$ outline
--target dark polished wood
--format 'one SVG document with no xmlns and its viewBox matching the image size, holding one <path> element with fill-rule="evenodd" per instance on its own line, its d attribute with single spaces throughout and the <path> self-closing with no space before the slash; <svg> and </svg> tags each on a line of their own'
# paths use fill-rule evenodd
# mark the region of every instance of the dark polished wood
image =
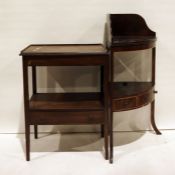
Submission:
<svg viewBox="0 0 175 175">
<path fill-rule="evenodd" d="M 101 88 L 101 92 L 104 92 L 104 85 L 103 87 L 104 75 L 103 77 L 104 73 L 104 70 L 102 65 L 100 68 L 101 69 L 100 72 L 100 80 Z M 103 123 L 100 128 L 101 130 L 101 137 L 104 137 L 104 128 L 105 130 Z"/>
<path fill-rule="evenodd" d="M 104 136 L 105 140 L 104 138 L 105 150 L 105 159 L 109 159 L 109 152 L 108 147 L 109 143 L 108 139 L 109 133 L 109 80 L 108 82 L 109 78 L 109 54 L 108 54 L 106 63 L 106 67 L 104 66 L 102 71 L 103 73 L 104 74 L 100 76 L 103 76 L 103 82 L 101 82 L 103 85 L 103 89 L 101 90 L 104 94 L 104 106 L 105 110 L 104 127 Z"/>
<path fill-rule="evenodd" d="M 37 79 L 36 75 L 37 77 L 36 72 L 36 66 L 32 66 L 32 84 L 33 90 L 33 94 L 36 94 L 37 92 L 37 83 L 36 80 Z"/>
<path fill-rule="evenodd" d="M 148 104 L 151 104 L 151 123 L 156 133 L 160 135 L 160 131 L 157 128 L 155 123 L 154 114 L 154 98 L 155 88 L 154 90 L 155 82 L 155 50 L 156 34 L 154 31 L 150 30 L 145 21 L 140 15 L 134 14 L 110 14 L 107 19 L 106 28 L 106 44 L 110 52 L 111 57 L 110 58 L 110 72 L 111 76 L 109 77 L 110 87 L 110 104 L 111 108 L 109 114 L 110 123 L 109 121 L 110 131 L 110 157 L 109 159 L 111 164 L 113 161 L 113 135 L 112 131 L 113 125 L 113 112 L 124 111 L 139 108 Z M 114 66 L 114 53 L 122 51 L 130 51 L 143 50 L 146 49 L 152 49 L 152 80 L 149 82 L 113 82 Z"/>
<path fill-rule="evenodd" d="M 85 124 L 83 125 L 90 124 L 105 124 L 104 117 L 105 119 L 105 116 L 104 111 L 38 111 L 40 110 L 35 111 L 31 110 L 33 111 L 29 111 L 29 116 L 30 120 L 29 121 L 31 125 L 35 125 L 37 122 L 37 125 L 57 125 L 61 124 L 68 125 L 80 125 Z"/>
<path fill-rule="evenodd" d="M 151 106 L 151 123 L 153 128 L 157 135 L 161 135 L 161 133 L 158 129 L 155 122 L 155 101 L 152 101 Z"/>
<path fill-rule="evenodd" d="M 110 147 L 109 145 L 110 149 L 109 154 L 110 152 L 109 158 L 109 162 L 112 163 L 113 163 L 113 113 L 112 108 L 110 108 L 109 113 L 109 126 L 110 130 L 109 128 L 110 134 L 109 132 L 110 140 Z"/>
<path fill-rule="evenodd" d="M 30 100 L 29 105 L 30 110 L 73 110 L 103 110 L 104 108 L 103 102 L 102 95 L 101 93 L 40 93 L 36 94 L 33 94 L 33 95 Z"/>
<path fill-rule="evenodd" d="M 101 137 L 104 137 L 104 125 L 102 124 L 100 128 L 101 130 Z"/>
<path fill-rule="evenodd" d="M 110 14 L 109 16 L 108 14 L 108 19 L 107 23 L 108 29 L 107 35 L 108 34 L 107 40 L 108 46 L 112 49 L 116 51 L 122 51 L 141 50 L 151 48 L 155 46 L 156 37 L 156 33 L 155 32 L 150 30 L 145 21 L 140 15 L 136 14 Z"/>
<path fill-rule="evenodd" d="M 61 56 L 70 56 L 85 55 L 83 56 L 92 55 L 102 55 L 107 54 L 106 49 L 103 45 L 99 44 L 46 44 L 48 45 L 42 44 L 39 44 L 35 45 L 30 45 L 21 51 L 20 55 L 25 56 L 30 56 L 28 55 L 34 56 L 34 55 L 38 56 L 41 55 L 46 56 L 50 55 Z M 81 58 L 84 59 L 84 57 Z"/>
<path fill-rule="evenodd" d="M 36 68 L 36 66 L 32 66 L 32 80 L 33 94 L 36 94 L 37 92 L 37 81 L 36 83 L 37 79 Z M 38 126 L 36 125 L 34 125 L 34 138 L 37 139 L 38 137 Z"/>
<path fill-rule="evenodd" d="M 110 50 L 109 61 L 109 78 L 108 76 L 109 80 L 109 109 L 108 113 L 109 117 L 109 133 L 110 131 L 109 135 L 110 139 L 108 140 L 110 141 L 109 148 L 110 148 L 109 153 L 110 153 L 109 158 L 109 162 L 112 163 L 113 163 L 113 118 L 112 103 L 113 105 L 112 100 L 113 102 L 112 93 L 113 90 L 112 85 L 114 85 L 110 82 L 113 82 L 114 76 L 114 71 L 113 67 L 114 65 L 112 52 Z"/>
<path fill-rule="evenodd" d="M 23 62 L 23 84 L 24 92 L 23 90 L 24 94 L 24 105 L 25 121 L 25 131 L 26 147 L 26 160 L 29 161 L 30 159 L 30 131 L 29 118 L 28 114 L 29 108 L 29 98 L 28 83 L 28 68 L 27 63 L 24 59 Z"/>
<path fill-rule="evenodd" d="M 152 84 L 151 82 L 116 82 L 112 84 L 112 111 L 114 112 L 130 110 L 141 107 L 148 104 L 149 103 L 154 99 L 154 94 Z"/>
<path fill-rule="evenodd" d="M 143 37 L 147 37 L 147 36 L 151 37 L 151 36 L 155 37 L 155 32 L 151 31 L 147 25 L 143 17 L 137 14 L 110 14 L 111 30 L 111 35 L 112 37 L 121 36 L 126 36 L 131 37 L 129 36 Z"/>
<path fill-rule="evenodd" d="M 37 139 L 38 137 L 38 125 L 34 125 L 34 138 Z"/>
<path fill-rule="evenodd" d="M 108 159 L 108 135 L 109 131 L 108 120 L 108 91 L 109 93 L 108 84 L 109 69 L 108 58 L 108 52 L 102 45 L 98 44 L 82 44 L 76 45 L 68 44 L 66 45 L 31 45 L 21 51 L 20 55 L 24 56 L 23 57 L 24 97 L 25 110 L 26 146 L 26 160 L 29 161 L 30 159 L 30 125 L 34 125 L 34 134 L 35 138 L 38 138 L 38 125 L 43 125 L 76 124 L 98 124 L 102 126 L 102 133 L 104 136 L 105 159 Z M 37 66 L 101 66 L 101 91 L 97 93 L 98 92 L 76 93 L 37 93 L 37 76 L 36 72 Z M 33 93 L 29 100 L 28 83 L 28 67 L 32 67 L 32 77 Z"/>
</svg>

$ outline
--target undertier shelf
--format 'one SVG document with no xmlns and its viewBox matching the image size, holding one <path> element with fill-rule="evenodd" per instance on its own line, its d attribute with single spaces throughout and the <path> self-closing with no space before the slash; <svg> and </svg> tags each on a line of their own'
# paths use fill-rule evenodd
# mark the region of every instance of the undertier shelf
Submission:
<svg viewBox="0 0 175 175">
<path fill-rule="evenodd" d="M 100 93 L 36 93 L 38 94 L 33 94 L 29 102 L 29 109 L 32 110 L 58 110 L 62 111 L 67 110 L 65 111 L 74 110 L 104 110 L 104 107 L 102 99 L 102 94 Z"/>
</svg>

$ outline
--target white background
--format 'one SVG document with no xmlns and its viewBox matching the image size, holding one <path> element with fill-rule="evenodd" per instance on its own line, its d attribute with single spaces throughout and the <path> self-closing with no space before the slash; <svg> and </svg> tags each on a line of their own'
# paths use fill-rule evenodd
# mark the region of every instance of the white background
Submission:
<svg viewBox="0 0 175 175">
<path fill-rule="evenodd" d="M 157 80 L 156 89 L 160 92 L 156 96 L 156 120 L 157 124 L 160 129 L 175 129 L 175 123 L 174 111 L 175 105 L 174 101 L 175 97 L 174 89 L 175 81 L 175 72 L 174 68 L 175 60 L 174 44 L 175 38 L 175 1 L 171 0 L 93 0 L 54 0 L 50 1 L 46 0 L 0 0 L 0 133 L 15 133 L 24 132 L 23 107 L 22 60 L 19 54 L 22 49 L 28 45 L 40 43 L 44 44 L 51 43 L 103 43 L 104 25 L 106 18 L 106 14 L 111 13 L 137 13 L 143 16 L 151 29 L 156 32 L 158 37 L 157 48 L 157 68 L 156 75 Z M 132 111 L 120 113 L 115 113 L 115 130 L 132 131 L 146 129 L 150 129 L 149 118 L 149 106 Z M 82 74 L 84 76 L 78 78 L 77 82 L 72 85 L 78 85 L 78 88 L 85 90 L 94 90 L 94 86 L 98 84 L 98 70 L 93 68 L 81 69 L 76 69 L 75 73 L 71 70 L 64 78 L 58 77 L 62 84 L 67 87 L 61 89 L 67 91 L 71 90 L 71 79 L 75 80 L 78 75 Z M 48 126 L 42 126 L 39 131 L 55 131 L 59 130 L 68 131 L 96 131 L 98 127 L 92 127 L 62 126 L 58 127 Z M 58 70 L 62 75 L 66 75 L 67 68 Z M 50 81 L 55 78 L 51 73 L 56 70 L 50 70 Z M 44 84 L 45 79 L 40 79 L 41 89 Z M 66 79 L 70 80 L 68 84 L 64 82 Z M 45 70 L 39 70 L 40 72 L 44 74 Z M 76 91 L 75 87 L 72 86 L 72 90 Z M 88 72 L 93 71 L 93 76 Z M 71 73 L 72 77 L 69 76 Z"/>
</svg>

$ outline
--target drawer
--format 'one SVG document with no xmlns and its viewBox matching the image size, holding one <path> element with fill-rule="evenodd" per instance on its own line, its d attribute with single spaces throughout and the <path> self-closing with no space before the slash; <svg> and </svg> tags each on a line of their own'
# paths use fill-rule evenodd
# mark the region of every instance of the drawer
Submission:
<svg viewBox="0 0 175 175">
<path fill-rule="evenodd" d="M 29 122 L 31 125 L 35 124 L 39 124 L 43 125 L 48 124 L 46 125 L 62 124 L 100 124 L 104 123 L 105 118 L 104 117 L 105 115 L 104 111 L 100 111 L 76 112 L 58 112 L 34 111 L 30 111 L 29 114 Z"/>
<path fill-rule="evenodd" d="M 136 97 L 132 97 L 130 98 L 116 99 L 115 98 L 112 102 L 112 110 L 115 111 L 119 111 L 133 109 L 136 107 Z"/>
</svg>

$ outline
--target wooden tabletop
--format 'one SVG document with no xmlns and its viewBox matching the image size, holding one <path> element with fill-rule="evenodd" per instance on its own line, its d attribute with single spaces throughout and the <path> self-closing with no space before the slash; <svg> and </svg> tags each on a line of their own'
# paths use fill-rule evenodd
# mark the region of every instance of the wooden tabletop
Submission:
<svg viewBox="0 0 175 175">
<path fill-rule="evenodd" d="M 71 44 L 57 45 L 59 44 L 54 45 L 50 44 L 52 45 L 30 45 L 23 50 L 21 51 L 20 55 L 61 55 L 78 54 L 106 54 L 107 52 L 106 48 L 103 45 L 99 44 Z"/>
</svg>

